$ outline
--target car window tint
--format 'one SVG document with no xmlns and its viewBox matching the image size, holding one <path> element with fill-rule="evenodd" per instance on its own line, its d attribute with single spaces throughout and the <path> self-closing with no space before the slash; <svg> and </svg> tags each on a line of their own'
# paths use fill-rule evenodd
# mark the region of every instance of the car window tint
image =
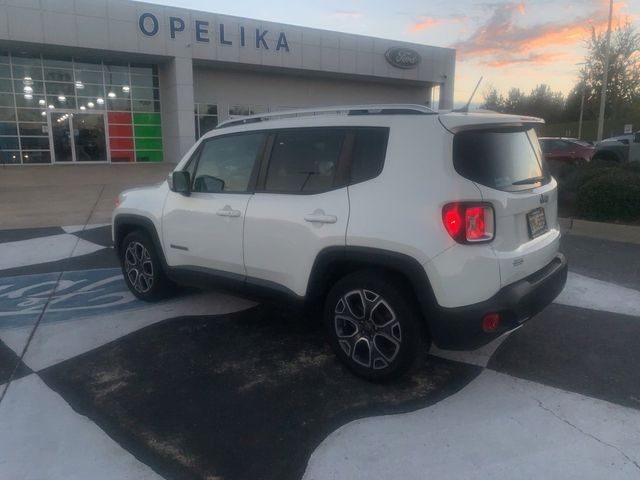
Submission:
<svg viewBox="0 0 640 480">
<path fill-rule="evenodd" d="M 356 131 L 351 164 L 351 183 L 357 183 L 371 179 L 379 175 L 382 170 L 383 164 L 385 159 L 388 135 L 388 129 L 384 128 L 363 128 Z"/>
<path fill-rule="evenodd" d="M 247 133 L 249 134 L 234 135 L 207 140 L 203 143 L 194 178 L 193 187 L 193 192 L 247 192 L 253 168 L 262 149 L 266 135 L 262 133 Z"/>
<path fill-rule="evenodd" d="M 345 133 L 340 130 L 328 130 L 303 129 L 296 131 L 277 133 L 266 177 L 265 190 L 275 192 L 290 192 L 311 193 L 329 190 L 333 187 Z"/>
</svg>

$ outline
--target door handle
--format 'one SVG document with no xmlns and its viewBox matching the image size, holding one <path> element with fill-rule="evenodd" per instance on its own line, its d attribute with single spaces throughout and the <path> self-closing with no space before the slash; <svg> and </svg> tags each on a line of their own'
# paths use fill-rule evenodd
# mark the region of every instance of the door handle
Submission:
<svg viewBox="0 0 640 480">
<path fill-rule="evenodd" d="M 323 213 L 315 213 L 304 216 L 304 220 L 311 223 L 315 223 L 332 224 L 337 222 L 337 217 L 334 215 L 327 215 Z"/>
<path fill-rule="evenodd" d="M 228 217 L 240 217 L 242 213 L 238 210 L 233 209 L 229 206 L 228 205 L 221 209 L 219 210 L 215 213 L 219 216 Z"/>
</svg>

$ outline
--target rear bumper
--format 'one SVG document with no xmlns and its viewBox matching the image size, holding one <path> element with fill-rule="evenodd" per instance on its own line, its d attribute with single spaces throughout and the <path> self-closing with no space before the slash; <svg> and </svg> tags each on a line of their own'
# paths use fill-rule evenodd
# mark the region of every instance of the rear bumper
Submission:
<svg viewBox="0 0 640 480">
<path fill-rule="evenodd" d="M 555 258 L 545 267 L 529 276 L 505 287 L 488 300 L 468 306 L 452 308 L 437 307 L 437 315 L 430 323 L 431 334 L 436 345 L 441 348 L 459 350 L 478 348 L 508 331 L 521 325 L 543 309 L 555 299 L 565 286 L 568 268 L 566 258 L 561 254 L 557 254 Z M 482 317 L 489 313 L 500 313 L 501 325 L 496 331 L 489 333 L 482 331 Z"/>
</svg>

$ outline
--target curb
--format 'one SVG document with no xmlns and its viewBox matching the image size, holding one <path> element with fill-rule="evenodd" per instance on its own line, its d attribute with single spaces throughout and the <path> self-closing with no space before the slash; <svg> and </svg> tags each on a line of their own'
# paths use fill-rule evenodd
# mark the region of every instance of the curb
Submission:
<svg viewBox="0 0 640 480">
<path fill-rule="evenodd" d="M 570 218 L 559 218 L 559 223 L 563 234 L 565 233 L 621 242 L 640 244 L 640 226 L 625 225 L 590 221 Z"/>
</svg>

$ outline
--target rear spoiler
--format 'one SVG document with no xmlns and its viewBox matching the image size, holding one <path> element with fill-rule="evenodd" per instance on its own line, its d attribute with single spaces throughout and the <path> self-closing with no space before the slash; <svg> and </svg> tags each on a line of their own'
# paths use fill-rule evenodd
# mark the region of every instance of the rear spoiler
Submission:
<svg viewBox="0 0 640 480">
<path fill-rule="evenodd" d="M 443 127 L 452 133 L 455 133 L 462 130 L 484 128 L 501 127 L 512 128 L 524 127 L 528 126 L 533 127 L 539 126 L 545 123 L 543 119 L 536 117 L 512 115 L 501 114 L 492 112 L 465 113 L 451 112 L 439 114 L 439 120 Z"/>
</svg>

